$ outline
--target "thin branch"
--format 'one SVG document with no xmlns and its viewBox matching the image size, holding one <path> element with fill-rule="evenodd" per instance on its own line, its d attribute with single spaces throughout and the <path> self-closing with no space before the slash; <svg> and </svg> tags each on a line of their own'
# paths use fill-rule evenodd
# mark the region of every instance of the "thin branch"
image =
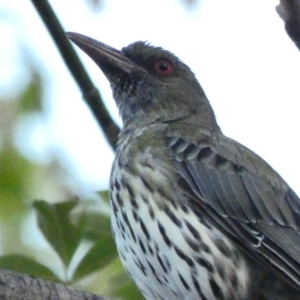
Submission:
<svg viewBox="0 0 300 300">
<path fill-rule="evenodd" d="M 32 277 L 32 276 L 16 273 L 9 271 L 4 270 L 0 270 L 0 299 L 3 300 L 33 300 L 31 299 L 40 300 L 46 299 L 51 300 L 83 300 L 112 300 L 112 298 L 97 295 L 87 292 L 80 291 L 75 289 L 71 287 L 65 286 L 61 284 Z"/>
<path fill-rule="evenodd" d="M 32 0 L 32 2 L 39 14 L 50 33 L 66 64 L 80 88 L 84 98 L 89 106 L 103 131 L 111 147 L 115 150 L 119 132 L 119 128 L 112 119 L 104 105 L 99 92 L 92 82 L 68 39 L 66 38 L 65 33 L 60 23 L 47 0 Z"/>
<path fill-rule="evenodd" d="M 278 13 L 285 23 L 285 27 L 287 32 L 290 37 L 294 42 L 300 51 L 300 0 L 280 0 L 280 4 L 276 7 L 276 9 Z"/>
</svg>

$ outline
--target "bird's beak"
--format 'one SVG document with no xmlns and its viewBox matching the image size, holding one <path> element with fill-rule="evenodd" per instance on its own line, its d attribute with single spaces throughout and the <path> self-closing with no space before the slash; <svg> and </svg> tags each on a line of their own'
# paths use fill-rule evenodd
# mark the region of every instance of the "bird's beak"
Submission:
<svg viewBox="0 0 300 300">
<path fill-rule="evenodd" d="M 108 75 L 110 71 L 114 70 L 120 72 L 127 73 L 129 74 L 136 67 L 122 52 L 92 38 L 77 33 L 71 32 L 66 33 L 67 37 L 86 53 L 86 54 L 90 56 L 94 61 L 101 69 L 106 76 Z"/>
</svg>

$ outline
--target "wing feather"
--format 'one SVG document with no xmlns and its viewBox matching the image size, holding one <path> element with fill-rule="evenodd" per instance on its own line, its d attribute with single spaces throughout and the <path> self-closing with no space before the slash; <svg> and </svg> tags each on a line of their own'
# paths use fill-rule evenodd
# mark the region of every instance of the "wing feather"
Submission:
<svg viewBox="0 0 300 300">
<path fill-rule="evenodd" d="M 224 137 L 220 146 L 215 142 L 210 145 L 200 143 L 197 145 L 178 138 L 175 143 L 170 144 L 179 176 L 186 182 L 184 193 L 190 197 L 192 205 L 206 214 L 215 225 L 245 251 L 248 255 L 267 268 L 273 270 L 300 291 L 300 200 L 279 175 L 260 158 L 245 147 Z"/>
</svg>

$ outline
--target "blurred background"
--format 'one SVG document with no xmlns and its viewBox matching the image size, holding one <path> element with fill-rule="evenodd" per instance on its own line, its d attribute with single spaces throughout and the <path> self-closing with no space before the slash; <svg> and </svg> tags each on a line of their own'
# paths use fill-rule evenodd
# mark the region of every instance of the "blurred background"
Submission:
<svg viewBox="0 0 300 300">
<path fill-rule="evenodd" d="M 74 80 L 65 66 L 45 27 L 30 1 L 0 0 L 0 250 L 0 266 L 42 275 L 48 273 L 48 278 L 76 284 L 81 288 L 98 293 L 121 296 L 125 299 L 139 299 L 139 295 L 130 284 L 122 270 L 109 235 L 109 207 L 106 192 L 114 153 L 106 141 L 102 132 L 86 105 Z M 173 52 L 192 68 L 211 102 L 223 132 L 255 151 L 273 166 L 299 195 L 300 191 L 298 170 L 300 169 L 299 114 L 300 91 L 299 87 L 300 59 L 299 52 L 285 32 L 283 23 L 275 11 L 278 0 L 263 1 L 259 0 L 144 0 L 51 0 L 50 3 L 65 30 L 77 32 L 90 36 L 119 49 L 137 40 L 145 40 L 154 45 L 161 46 Z M 88 234 L 78 240 L 67 258 L 63 256 L 55 238 L 51 237 L 57 206 L 49 208 L 45 203 L 40 203 L 33 208 L 33 200 L 44 200 L 50 203 L 60 203 L 71 200 L 76 201 L 60 217 L 68 217 L 73 229 L 82 226 L 82 220 L 89 219 Z M 95 84 L 99 89 L 114 120 L 122 127 L 108 83 L 102 73 L 86 55 L 76 49 Z M 104 259 L 97 254 L 106 244 Z M 80 273 L 78 265 L 86 269 Z M 16 254 L 23 255 L 16 261 Z M 90 264 L 82 261 L 85 256 Z M 104 218 L 99 221 L 99 214 Z"/>
</svg>

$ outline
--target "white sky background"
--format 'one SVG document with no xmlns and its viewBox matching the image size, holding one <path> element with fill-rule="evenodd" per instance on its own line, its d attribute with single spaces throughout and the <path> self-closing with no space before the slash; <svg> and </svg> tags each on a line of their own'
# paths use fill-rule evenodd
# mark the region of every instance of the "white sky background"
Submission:
<svg viewBox="0 0 300 300">
<path fill-rule="evenodd" d="M 285 32 L 283 23 L 275 11 L 275 7 L 280 0 L 200 0 L 200 4 L 188 10 L 179 0 L 103 0 L 105 6 L 98 12 L 91 12 L 83 0 L 52 0 L 50 2 L 66 30 L 86 34 L 119 49 L 137 40 L 146 40 L 157 46 L 161 46 L 173 52 L 193 69 L 207 94 L 215 111 L 219 124 L 225 134 L 247 146 L 266 159 L 299 194 L 300 146 L 299 136 L 300 122 L 299 114 L 300 92 L 300 53 Z M 27 77 L 22 59 L 25 51 L 28 58 L 46 72 L 44 77 L 49 83 L 45 91 L 47 104 L 50 108 L 41 120 L 34 120 L 35 132 L 23 130 L 17 134 L 18 143 L 26 146 L 22 148 L 25 154 L 31 158 L 44 160 L 49 149 L 60 152 L 67 160 L 67 168 L 91 190 L 107 189 L 109 174 L 113 158 L 113 154 L 103 137 L 96 123 L 81 97 L 79 90 L 64 65 L 44 26 L 29 0 L 0 0 L 0 96 L 12 94 L 16 86 L 23 87 Z M 99 87 L 114 118 L 120 122 L 117 110 L 112 99 L 108 83 L 98 67 L 84 54 L 78 50 L 95 83 Z"/>
</svg>

